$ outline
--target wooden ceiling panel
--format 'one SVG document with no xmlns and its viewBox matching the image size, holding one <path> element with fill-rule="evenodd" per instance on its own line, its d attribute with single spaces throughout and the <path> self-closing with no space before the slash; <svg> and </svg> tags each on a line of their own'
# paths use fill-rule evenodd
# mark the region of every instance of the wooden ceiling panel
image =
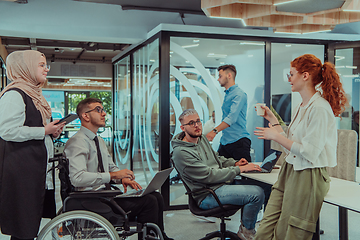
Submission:
<svg viewBox="0 0 360 240">
<path fill-rule="evenodd" d="M 282 3 L 284 4 L 292 2 L 296 2 L 296 0 L 291 1 L 287 0 L 268 0 L 264 1 L 258 0 L 242 0 L 202 0 L 201 2 L 203 11 L 205 12 L 208 17 L 237 18 L 242 19 L 247 26 L 266 27 L 270 27 L 280 29 L 285 32 L 302 33 L 331 30 L 338 24 L 340 24 L 360 21 L 360 0 L 345 0 L 343 5 L 340 7 L 329 9 L 328 10 L 326 5 L 321 11 L 310 13 L 298 13 L 281 11 L 277 11 L 276 8 L 277 4 Z"/>
<path fill-rule="evenodd" d="M 245 20 L 247 24 L 251 26 L 264 26 L 264 25 L 275 28 L 278 27 L 283 27 L 287 26 L 303 24 L 304 22 L 304 17 L 302 16 L 294 16 L 274 15 L 270 15 L 272 16 L 268 16 L 253 18 Z"/>
</svg>

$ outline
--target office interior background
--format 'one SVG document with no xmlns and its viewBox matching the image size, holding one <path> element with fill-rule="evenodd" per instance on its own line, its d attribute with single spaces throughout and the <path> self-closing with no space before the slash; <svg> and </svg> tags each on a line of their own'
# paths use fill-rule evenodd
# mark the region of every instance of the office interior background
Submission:
<svg viewBox="0 0 360 240">
<path fill-rule="evenodd" d="M 290 69 L 290 61 L 305 53 L 313 54 L 322 60 L 334 63 L 340 75 L 350 104 L 337 122 L 338 129 L 353 129 L 359 133 L 360 47 L 360 1 L 325 0 L 301 1 L 254 1 L 259 2 L 281 2 L 277 10 L 290 13 L 309 14 L 315 11 L 324 14 L 323 19 L 337 15 L 325 14 L 348 4 L 354 6 L 347 14 L 349 21 L 344 23 L 332 19 L 331 29 L 306 26 L 296 32 L 294 26 L 282 29 L 268 26 L 266 16 L 260 16 L 263 22 L 257 26 L 248 25 L 243 19 L 210 17 L 203 11 L 200 0 L 157 0 L 147 1 L 107 0 L 103 1 L 89 0 L 16 0 L 0 0 L 0 31 L 1 89 L 7 84 L 5 59 L 7 55 L 16 50 L 34 49 L 44 53 L 51 68 L 43 92 L 53 111 L 53 118 L 58 119 L 74 111 L 78 102 L 85 97 L 100 97 L 107 112 L 107 125 L 98 132 L 106 141 L 115 162 L 120 168 L 129 168 L 135 172 L 137 180 L 146 184 L 157 171 L 170 166 L 171 138 L 181 131 L 178 118 L 182 111 L 188 108 L 196 108 L 203 123 L 209 120 L 214 110 L 216 125 L 221 122 L 221 106 L 225 90 L 217 82 L 217 67 L 224 64 L 234 64 L 238 71 L 236 82 L 248 95 L 247 128 L 251 134 L 252 145 L 251 154 L 253 161 L 262 161 L 271 144 L 258 139 L 252 133 L 255 127 L 266 124 L 262 118 L 256 115 L 254 105 L 258 102 L 265 102 L 268 106 L 272 105 L 286 123 L 290 122 L 292 110 L 301 100 L 300 95 L 292 92 L 286 76 Z M 185 189 L 176 180 L 175 170 L 161 189 L 169 209 L 181 209 L 186 207 Z M 67 139 L 79 129 L 80 123 L 78 119 L 66 127 L 62 137 L 54 145 L 61 152 Z M 250 1 L 237 1 L 245 9 L 250 9 Z M 212 143 L 215 150 L 219 147 L 220 133 Z M 353 167 L 357 172 L 356 181 L 360 182 L 360 169 Z M 360 167 L 357 158 L 355 167 Z M 230 8 L 236 8 L 235 1 Z"/>
</svg>

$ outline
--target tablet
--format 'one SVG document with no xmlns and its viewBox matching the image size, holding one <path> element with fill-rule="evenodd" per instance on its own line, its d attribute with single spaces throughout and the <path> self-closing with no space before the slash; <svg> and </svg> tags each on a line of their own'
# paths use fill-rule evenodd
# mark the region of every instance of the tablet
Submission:
<svg viewBox="0 0 360 240">
<path fill-rule="evenodd" d="M 65 117 L 59 120 L 59 122 L 55 123 L 55 125 L 59 124 L 63 122 L 65 122 L 65 124 L 67 124 L 78 118 L 78 115 L 77 114 L 73 114 L 71 113 L 69 114 Z"/>
</svg>

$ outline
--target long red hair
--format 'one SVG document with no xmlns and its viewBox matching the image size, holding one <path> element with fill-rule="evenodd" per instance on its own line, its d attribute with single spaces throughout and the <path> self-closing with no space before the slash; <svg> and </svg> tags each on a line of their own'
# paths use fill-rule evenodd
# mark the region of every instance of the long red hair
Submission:
<svg viewBox="0 0 360 240">
<path fill-rule="evenodd" d="M 315 56 L 311 54 L 305 54 L 295 59 L 291 62 L 291 66 L 295 68 L 299 73 L 308 72 L 311 77 L 313 83 L 316 88 L 317 84 L 321 91 L 322 97 L 328 101 L 334 113 L 335 117 L 339 117 L 344 110 L 346 105 L 348 101 L 341 83 L 340 78 L 335 69 L 334 65 L 328 62 L 322 64 L 320 59 Z"/>
</svg>

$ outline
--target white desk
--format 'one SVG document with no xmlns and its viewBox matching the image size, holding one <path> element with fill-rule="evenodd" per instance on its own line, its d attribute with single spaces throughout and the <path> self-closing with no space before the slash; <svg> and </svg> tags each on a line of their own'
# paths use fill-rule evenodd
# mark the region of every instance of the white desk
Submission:
<svg viewBox="0 0 360 240">
<path fill-rule="evenodd" d="M 325 197 L 324 202 L 334 205 L 339 207 L 339 240 L 348 240 L 348 219 L 347 210 L 354 211 L 360 213 L 360 187 L 359 183 L 353 182 L 331 177 L 330 188 L 328 193 Z M 242 173 L 241 176 L 259 181 L 273 185 L 277 180 L 280 169 L 275 169 L 270 173 Z"/>
</svg>

